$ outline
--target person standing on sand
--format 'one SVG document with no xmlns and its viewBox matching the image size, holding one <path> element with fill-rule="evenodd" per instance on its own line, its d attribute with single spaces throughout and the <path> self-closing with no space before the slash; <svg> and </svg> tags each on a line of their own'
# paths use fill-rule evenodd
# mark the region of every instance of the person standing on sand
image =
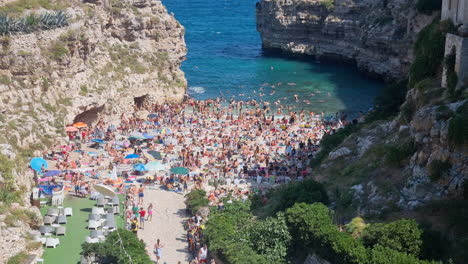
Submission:
<svg viewBox="0 0 468 264">
<path fill-rule="evenodd" d="M 156 259 L 157 259 L 156 263 L 159 263 L 159 261 L 162 257 L 162 251 L 163 245 L 160 243 L 160 239 L 157 239 L 157 241 L 155 245 L 154 246 L 154 252 L 156 255 Z"/>
<path fill-rule="evenodd" d="M 152 219 L 153 213 L 153 205 L 151 202 L 147 209 L 147 211 L 148 215 L 146 220 L 149 221 L 153 220 Z"/>
<path fill-rule="evenodd" d="M 144 229 L 144 224 L 145 220 L 146 212 L 142 206 L 140 209 L 139 215 L 140 217 L 140 228 L 143 229 Z"/>
<path fill-rule="evenodd" d="M 138 195 L 139 199 L 138 202 L 139 204 L 143 204 L 144 190 L 144 188 L 142 184 L 141 184 L 139 189 L 138 190 Z"/>
</svg>

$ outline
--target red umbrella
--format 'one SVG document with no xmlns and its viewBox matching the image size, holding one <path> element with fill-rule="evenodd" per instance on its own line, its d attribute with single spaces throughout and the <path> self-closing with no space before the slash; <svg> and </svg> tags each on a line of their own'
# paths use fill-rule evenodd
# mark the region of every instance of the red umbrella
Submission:
<svg viewBox="0 0 468 264">
<path fill-rule="evenodd" d="M 69 126 L 65 128 L 65 131 L 68 132 L 75 132 L 79 131 L 79 129 L 75 127 L 71 126 Z"/>
</svg>

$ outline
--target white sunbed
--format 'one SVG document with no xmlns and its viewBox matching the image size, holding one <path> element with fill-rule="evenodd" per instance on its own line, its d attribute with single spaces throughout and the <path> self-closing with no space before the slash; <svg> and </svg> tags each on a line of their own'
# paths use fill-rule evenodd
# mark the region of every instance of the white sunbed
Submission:
<svg viewBox="0 0 468 264">
<path fill-rule="evenodd" d="M 56 216 L 50 216 L 46 215 L 44 218 L 44 224 L 46 225 L 50 225 L 55 222 L 56 218 Z"/>
<path fill-rule="evenodd" d="M 64 215 L 67 216 L 73 216 L 73 213 L 72 208 L 68 207 L 69 208 L 64 208 Z"/>
<path fill-rule="evenodd" d="M 92 214 L 104 214 L 105 212 L 104 213 L 104 208 L 93 207 L 92 210 Z"/>
<path fill-rule="evenodd" d="M 50 247 L 55 248 L 59 245 L 60 242 L 58 238 L 54 238 L 48 237 L 46 240 L 46 247 Z"/>
<path fill-rule="evenodd" d="M 96 229 L 101 226 L 101 222 L 100 221 L 90 220 L 88 224 L 88 229 Z"/>
<path fill-rule="evenodd" d="M 56 220 L 57 224 L 66 224 L 67 222 L 66 216 L 65 215 L 62 215 L 58 216 Z"/>
<path fill-rule="evenodd" d="M 61 235 L 65 235 L 66 233 L 66 227 L 62 226 L 58 227 L 56 229 L 56 234 L 57 236 Z"/>
<path fill-rule="evenodd" d="M 86 236 L 86 242 L 89 243 L 99 243 L 99 241 L 100 243 L 99 238 L 92 238 L 88 236 L 87 238 Z"/>
</svg>

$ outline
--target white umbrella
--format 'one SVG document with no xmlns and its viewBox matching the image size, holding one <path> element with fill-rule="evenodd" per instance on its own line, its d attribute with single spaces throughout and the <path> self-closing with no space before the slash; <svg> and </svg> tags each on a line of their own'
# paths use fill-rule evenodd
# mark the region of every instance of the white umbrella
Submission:
<svg viewBox="0 0 468 264">
<path fill-rule="evenodd" d="M 99 184 L 98 184 L 94 186 L 95 190 L 101 194 L 105 196 L 114 197 L 118 196 L 117 195 L 111 187 L 105 185 Z"/>
</svg>

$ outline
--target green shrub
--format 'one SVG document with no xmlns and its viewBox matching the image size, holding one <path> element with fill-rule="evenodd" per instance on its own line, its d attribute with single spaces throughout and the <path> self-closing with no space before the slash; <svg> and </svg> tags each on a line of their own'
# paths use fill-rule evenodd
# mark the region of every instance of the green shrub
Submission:
<svg viewBox="0 0 468 264">
<path fill-rule="evenodd" d="M 407 89 L 408 83 L 407 79 L 399 82 L 385 86 L 382 92 L 383 93 L 376 98 L 374 104 L 374 108 L 366 117 L 366 124 L 376 120 L 383 120 L 396 115 L 400 107 L 405 100 Z"/>
<path fill-rule="evenodd" d="M 323 160 L 327 158 L 329 153 L 346 139 L 348 136 L 357 131 L 361 128 L 361 124 L 350 124 L 342 128 L 337 130 L 332 134 L 326 134 L 322 139 L 320 143 L 320 151 L 314 158 L 311 163 L 311 167 L 318 167 Z"/>
<path fill-rule="evenodd" d="M 436 82 L 435 80 L 430 78 L 425 78 L 427 79 L 424 79 L 415 84 L 415 88 L 420 91 L 424 91 L 430 89 L 430 88 L 434 88 L 436 86 L 435 83 Z"/>
<path fill-rule="evenodd" d="M 11 84 L 11 80 L 9 76 L 2 74 L 0 76 L 0 84 L 9 85 Z"/>
<path fill-rule="evenodd" d="M 358 240 L 354 240 L 350 234 L 339 231 L 332 221 L 331 212 L 327 207 L 319 203 L 310 204 L 298 203 L 286 211 L 286 217 L 289 228 L 296 245 L 313 251 L 323 258 L 333 263 L 341 264 L 342 263 L 367 263 L 367 253 L 365 248 Z"/>
<path fill-rule="evenodd" d="M 448 106 L 444 105 L 441 105 L 437 107 L 436 112 L 436 119 L 439 120 L 447 120 L 453 116 L 453 113 Z"/>
<path fill-rule="evenodd" d="M 204 236 L 208 245 L 209 251 L 219 257 L 223 262 L 236 264 L 249 263 L 254 263 L 265 264 L 269 263 L 265 256 L 257 253 L 253 248 L 249 246 L 250 241 L 246 243 L 245 234 L 240 231 L 245 229 L 251 220 L 252 216 L 250 212 L 250 202 L 235 201 L 232 203 L 226 203 L 224 211 L 212 211 L 206 224 L 206 228 L 204 231 Z"/>
<path fill-rule="evenodd" d="M 49 48 L 49 54 L 48 52 L 49 58 L 50 58 L 57 61 L 58 60 L 59 60 L 70 53 L 64 42 L 60 41 L 55 41 Z"/>
<path fill-rule="evenodd" d="M 357 238 L 361 236 L 363 232 L 367 225 L 362 217 L 354 217 L 349 223 L 345 225 L 345 228 L 346 232 L 350 233 L 354 238 Z"/>
<path fill-rule="evenodd" d="M 378 245 L 369 250 L 369 263 L 374 264 L 397 264 L 395 263 L 402 264 L 435 264 L 439 262 L 435 262 L 420 260 L 416 257 L 412 255 L 397 251 L 390 248 L 385 247 Z"/>
<path fill-rule="evenodd" d="M 25 251 L 21 251 L 21 252 L 12 257 L 8 260 L 7 264 L 22 264 L 26 262 L 27 261 L 28 255 Z"/>
<path fill-rule="evenodd" d="M 442 178 L 448 173 L 452 166 L 452 165 L 449 161 L 433 160 L 429 165 L 429 176 L 431 180 L 431 181 L 436 182 Z"/>
<path fill-rule="evenodd" d="M 435 11 L 440 10 L 442 6 L 442 0 L 417 0 L 416 5 L 416 9 L 420 12 L 426 14 L 430 14 Z"/>
<path fill-rule="evenodd" d="M 292 206 L 296 203 L 306 203 L 310 204 L 318 202 L 328 204 L 329 200 L 325 188 L 323 184 L 311 179 L 310 180 L 306 180 L 283 185 L 277 188 L 271 190 L 267 195 L 270 201 L 271 206 L 268 211 L 269 211 L 268 215 L 273 216 L 279 211 L 283 211 Z"/>
<path fill-rule="evenodd" d="M 325 6 L 328 10 L 331 10 L 334 6 L 334 4 L 335 0 L 320 0 L 320 3 Z"/>
<path fill-rule="evenodd" d="M 401 118 L 403 118 L 404 122 L 406 122 L 408 124 L 410 123 L 413 117 L 413 115 L 416 109 L 415 103 L 411 100 L 408 100 L 402 105 L 401 110 Z"/>
<path fill-rule="evenodd" d="M 246 237 L 249 242 L 250 247 L 254 249 L 258 253 L 264 256 L 271 263 L 279 263 L 284 262 L 287 254 L 288 248 L 292 239 L 288 229 L 284 215 L 280 213 L 276 218 L 269 217 L 265 220 L 251 222 L 246 228 L 244 232 Z"/>
<path fill-rule="evenodd" d="M 204 207 L 209 205 L 209 201 L 206 196 L 206 191 L 199 189 L 201 190 L 193 190 L 186 195 L 186 202 L 187 206 L 191 211 L 194 216 L 196 212 L 197 212 L 199 208 Z"/>
<path fill-rule="evenodd" d="M 427 78 L 434 78 L 443 60 L 445 51 L 445 37 L 446 33 L 455 32 L 455 27 L 448 21 L 440 21 L 435 20 L 434 22 L 427 26 L 419 32 L 417 39 L 414 45 L 415 60 L 414 61 L 410 68 L 409 79 L 409 86 L 412 87 L 418 82 Z"/>
<path fill-rule="evenodd" d="M 422 238 L 421 240 L 422 231 L 414 220 L 401 219 L 387 224 L 371 224 L 365 228 L 362 238 L 363 242 L 366 247 L 374 247 L 375 245 L 379 245 L 385 247 L 401 252 L 418 256 L 422 245 Z"/>
<path fill-rule="evenodd" d="M 97 257 L 99 263 L 107 264 L 116 263 L 129 264 L 129 263 L 151 263 L 151 260 L 146 251 L 144 242 L 138 238 L 135 234 L 128 230 L 121 228 L 110 233 L 104 242 L 90 244 L 85 242 L 82 246 L 82 255 L 86 256 L 93 255 Z M 131 262 L 127 254 L 131 257 Z M 125 248 L 125 251 L 121 248 Z"/>
<path fill-rule="evenodd" d="M 386 153 L 386 162 L 391 165 L 396 166 L 401 166 L 403 161 L 405 160 L 412 155 L 415 151 L 415 146 L 413 141 L 402 141 L 404 142 L 400 142 L 386 145 L 385 147 Z"/>
</svg>

